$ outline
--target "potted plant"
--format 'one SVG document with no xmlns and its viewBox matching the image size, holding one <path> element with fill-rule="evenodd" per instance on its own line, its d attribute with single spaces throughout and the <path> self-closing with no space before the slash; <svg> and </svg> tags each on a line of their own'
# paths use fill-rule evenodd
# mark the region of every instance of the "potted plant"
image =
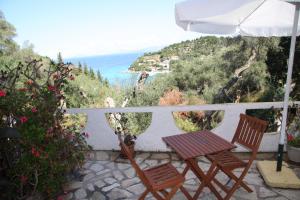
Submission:
<svg viewBox="0 0 300 200">
<path fill-rule="evenodd" d="M 136 136 L 134 135 L 126 134 L 128 135 L 124 135 L 123 140 L 126 145 L 129 149 L 132 155 L 135 156 L 135 149 L 134 151 L 135 141 L 133 140 L 136 140 Z M 120 156 L 123 158 L 127 158 L 127 157 L 123 151 L 122 150 L 121 148 Z"/>
<path fill-rule="evenodd" d="M 133 156 L 135 156 L 135 152 L 134 148 L 135 144 L 135 140 L 138 138 L 136 136 L 128 133 L 127 129 L 126 129 L 122 131 L 122 129 L 118 128 L 116 128 L 118 129 L 114 132 L 118 135 L 119 141 L 123 141 L 130 151 Z M 125 158 L 127 158 L 126 154 L 124 153 L 122 149 L 121 148 L 120 157 Z"/>
<path fill-rule="evenodd" d="M 123 141 L 128 148 L 133 156 L 135 156 L 134 145 L 135 147 L 135 140 L 137 139 L 136 135 L 130 133 L 130 132 L 128 129 L 129 125 L 127 116 L 123 113 L 109 113 L 108 117 L 109 123 L 113 126 L 114 126 L 116 136 L 117 135 L 120 142 Z M 121 148 L 120 157 L 124 158 L 128 158 Z"/>
<path fill-rule="evenodd" d="M 289 160 L 293 161 L 294 162 L 300 163 L 300 116 L 299 109 L 292 121 L 289 125 L 287 133 L 287 153 Z"/>
</svg>

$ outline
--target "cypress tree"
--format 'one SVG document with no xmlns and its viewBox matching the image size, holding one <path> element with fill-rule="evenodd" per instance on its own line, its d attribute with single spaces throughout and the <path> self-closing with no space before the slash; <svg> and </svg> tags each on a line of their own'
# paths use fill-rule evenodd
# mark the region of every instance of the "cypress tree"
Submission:
<svg viewBox="0 0 300 200">
<path fill-rule="evenodd" d="M 78 66 L 79 72 L 82 72 L 82 65 L 79 61 Z"/>
<path fill-rule="evenodd" d="M 97 79 L 100 81 L 98 82 L 102 82 L 102 78 L 101 74 L 99 70 L 97 70 Z"/>
<path fill-rule="evenodd" d="M 108 87 L 109 85 L 108 79 L 105 79 L 104 81 L 104 85 Z"/>
<path fill-rule="evenodd" d="M 58 54 L 57 61 L 58 59 L 58 63 L 63 63 L 63 59 L 60 51 Z"/>
<path fill-rule="evenodd" d="M 94 79 L 95 78 L 95 74 L 92 68 L 91 69 L 90 67 L 89 72 L 90 77 Z"/>
<path fill-rule="evenodd" d="M 89 74 L 88 67 L 86 63 L 84 63 L 84 74 L 87 75 Z"/>
</svg>

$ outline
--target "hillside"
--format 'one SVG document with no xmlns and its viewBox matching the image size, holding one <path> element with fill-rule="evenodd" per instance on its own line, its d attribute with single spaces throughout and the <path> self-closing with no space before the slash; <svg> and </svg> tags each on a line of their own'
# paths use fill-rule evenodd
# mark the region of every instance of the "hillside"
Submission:
<svg viewBox="0 0 300 200">
<path fill-rule="evenodd" d="M 170 72 L 167 79 L 173 79 L 174 86 L 178 87 L 180 91 L 195 91 L 204 100 L 208 103 L 215 103 L 243 101 L 251 101 L 249 100 L 259 101 L 259 97 L 252 98 L 248 95 L 255 92 L 266 92 L 269 86 L 268 79 L 270 75 L 266 61 L 269 59 L 267 55 L 270 49 L 277 49 L 280 39 L 278 38 L 252 38 L 242 37 L 232 38 L 202 37 L 197 39 L 183 42 L 171 45 L 157 52 L 149 53 L 140 57 L 130 66 L 130 70 L 135 71 L 142 71 L 153 72 L 166 71 Z"/>
<path fill-rule="evenodd" d="M 135 71 L 149 71 L 156 67 L 158 71 L 168 68 L 165 66 L 170 65 L 176 61 L 181 60 L 185 60 L 199 57 L 203 59 L 208 56 L 213 55 L 228 48 L 238 45 L 240 39 L 221 38 L 211 37 L 204 37 L 193 40 L 189 40 L 174 44 L 166 47 L 159 51 L 145 54 L 139 58 L 130 66 L 130 70 Z"/>
<path fill-rule="evenodd" d="M 160 69 L 154 66 L 161 66 L 161 62 L 169 62 L 168 73 L 156 75 L 155 78 L 146 85 L 140 95 L 135 98 L 134 103 L 140 105 L 186 105 L 224 103 L 283 101 L 284 86 L 286 79 L 288 53 L 289 51 L 290 38 L 285 37 L 279 38 L 272 37 L 268 38 L 239 37 L 233 38 L 201 37 L 197 39 L 183 42 L 171 45 L 159 51 L 147 54 L 139 58 L 131 65 L 130 69 L 136 71 L 159 71 Z M 216 112 L 209 112 L 205 114 L 194 112 L 186 113 L 173 113 L 178 126 L 184 130 L 189 131 L 197 129 L 209 129 L 218 123 L 218 119 L 220 119 L 220 113 Z M 296 49 L 295 64 L 292 83 L 294 83 L 294 87 L 290 94 L 291 99 L 299 100 L 300 94 L 300 67 L 296 67 L 300 65 L 300 46 L 299 41 Z M 259 110 L 247 111 L 247 113 L 269 121 L 274 121 L 276 110 L 271 109 L 269 110 Z M 276 124 L 269 127 L 276 130 Z"/>
</svg>

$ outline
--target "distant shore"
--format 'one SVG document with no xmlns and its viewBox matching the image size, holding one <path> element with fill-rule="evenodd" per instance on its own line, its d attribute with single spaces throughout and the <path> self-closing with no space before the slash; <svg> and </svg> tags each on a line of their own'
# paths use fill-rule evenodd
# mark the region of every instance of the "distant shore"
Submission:
<svg viewBox="0 0 300 200">
<path fill-rule="evenodd" d="M 170 73 L 170 71 L 168 70 L 160 70 L 158 71 L 145 71 L 147 73 L 150 77 L 151 76 L 158 74 Z M 134 71 L 129 69 L 126 71 L 123 72 L 126 73 L 136 73 L 140 74 L 140 73 L 144 72 L 144 71 L 138 71 Z"/>
</svg>

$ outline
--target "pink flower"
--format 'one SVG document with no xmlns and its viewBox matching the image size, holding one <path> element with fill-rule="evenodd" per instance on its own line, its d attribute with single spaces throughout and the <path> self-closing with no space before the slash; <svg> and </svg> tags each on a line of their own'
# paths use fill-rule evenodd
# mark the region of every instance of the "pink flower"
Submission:
<svg viewBox="0 0 300 200">
<path fill-rule="evenodd" d="M 26 116 L 22 116 L 21 118 L 20 116 L 20 120 L 22 124 L 28 121 L 28 118 Z"/>
<path fill-rule="evenodd" d="M 49 85 L 48 88 L 49 91 L 55 91 L 56 88 L 53 86 Z"/>
<path fill-rule="evenodd" d="M 34 147 L 32 147 L 31 152 L 33 154 L 35 154 L 36 150 Z"/>
<path fill-rule="evenodd" d="M 34 156 L 36 157 L 40 157 L 40 154 L 37 150 Z"/>
<path fill-rule="evenodd" d="M 0 90 L 0 97 L 2 97 L 6 96 L 6 92 L 4 90 Z"/>
<path fill-rule="evenodd" d="M 40 157 L 40 155 L 39 151 L 38 151 L 33 147 L 32 146 L 31 152 L 34 157 Z"/>
<path fill-rule="evenodd" d="M 37 111 L 36 107 L 32 107 L 31 111 L 33 112 L 31 113 L 36 113 Z"/>
<path fill-rule="evenodd" d="M 28 178 L 27 176 L 21 175 L 20 178 L 21 183 L 24 184 L 27 182 Z"/>
<path fill-rule="evenodd" d="M 64 200 L 63 196 L 61 196 L 63 195 L 59 196 L 58 195 L 57 200 Z"/>
<path fill-rule="evenodd" d="M 290 134 L 287 134 L 287 141 L 289 142 L 294 140 L 294 136 Z"/>
</svg>

